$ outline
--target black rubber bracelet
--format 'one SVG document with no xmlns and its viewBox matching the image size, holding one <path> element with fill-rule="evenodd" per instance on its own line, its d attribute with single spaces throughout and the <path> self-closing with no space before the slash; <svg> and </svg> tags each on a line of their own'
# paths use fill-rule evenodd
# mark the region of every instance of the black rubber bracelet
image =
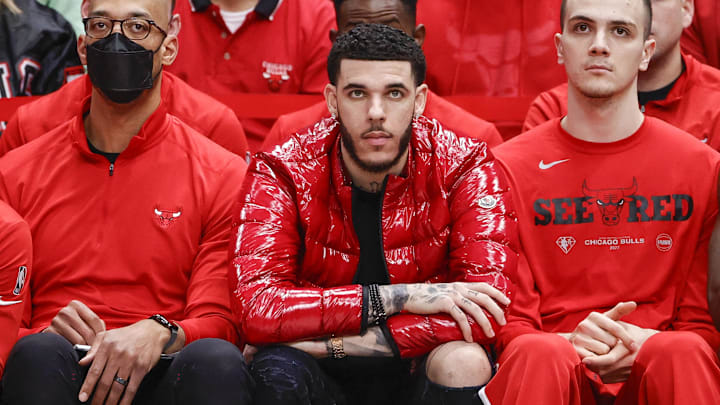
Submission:
<svg viewBox="0 0 720 405">
<path fill-rule="evenodd" d="M 178 326 L 174 324 L 169 321 L 162 315 L 158 314 L 154 314 L 148 318 L 157 322 L 164 327 L 169 329 L 171 333 L 170 338 L 163 348 L 162 352 L 164 353 L 173 345 L 177 338 Z"/>
</svg>

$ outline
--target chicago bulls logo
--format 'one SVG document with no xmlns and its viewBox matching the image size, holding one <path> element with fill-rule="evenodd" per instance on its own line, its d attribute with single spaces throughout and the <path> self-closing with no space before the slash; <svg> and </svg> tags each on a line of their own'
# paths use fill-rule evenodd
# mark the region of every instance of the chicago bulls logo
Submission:
<svg viewBox="0 0 720 405">
<path fill-rule="evenodd" d="M 628 197 L 633 196 L 637 191 L 638 186 L 636 178 L 633 176 L 633 183 L 631 187 L 627 188 L 601 189 L 596 190 L 588 187 L 585 180 L 583 183 L 583 192 L 586 197 L 589 197 L 591 202 L 595 202 L 602 216 L 602 220 L 605 225 L 613 226 L 619 223 L 623 207 L 627 201 Z"/>
<path fill-rule="evenodd" d="M 175 221 L 181 216 L 182 212 L 181 210 L 174 211 L 164 210 L 160 210 L 156 207 L 154 210 L 155 217 L 162 228 L 167 228 Z"/>
<path fill-rule="evenodd" d="M 262 64 L 264 71 L 262 75 L 264 79 L 268 80 L 268 86 L 271 91 L 276 92 L 280 90 L 282 84 L 290 79 L 289 72 L 293 71 L 293 66 L 289 64 L 282 64 L 263 61 Z"/>
</svg>

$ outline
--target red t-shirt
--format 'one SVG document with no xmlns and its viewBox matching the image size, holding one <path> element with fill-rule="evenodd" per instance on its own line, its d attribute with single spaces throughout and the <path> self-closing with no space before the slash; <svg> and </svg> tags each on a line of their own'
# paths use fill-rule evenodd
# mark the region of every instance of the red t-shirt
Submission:
<svg viewBox="0 0 720 405">
<path fill-rule="evenodd" d="M 186 84 L 170 73 L 163 72 L 161 90 L 163 102 L 169 112 L 200 133 L 226 149 L 240 156 L 245 157 L 248 147 L 244 131 L 233 111 L 223 104 Z M 19 108 L 8 123 L 7 128 L 0 138 L 0 156 L 41 136 L 74 117 L 81 108 L 85 98 L 91 95 L 92 85 L 88 75 L 67 84 L 57 91 Z"/>
<path fill-rule="evenodd" d="M 665 99 L 648 102 L 644 107 L 644 113 L 649 116 L 661 119 L 681 129 L 690 133 L 715 149 L 720 151 L 720 92 L 720 71 L 707 65 L 700 63 L 691 56 L 683 55 L 686 67 L 685 71 L 678 79 Z M 565 83 L 539 95 L 530 106 L 523 128 L 526 131 L 547 121 L 567 115 L 567 93 L 568 85 Z"/>
<path fill-rule="evenodd" d="M 181 16 L 182 28 L 179 34 L 180 49 L 177 58 L 169 70 L 196 88 L 217 97 L 231 92 L 292 94 L 303 93 L 321 93 L 328 80 L 326 70 L 327 57 L 330 49 L 329 30 L 335 26 L 333 4 L 327 0 L 261 0 L 242 25 L 234 34 L 229 31 L 222 18 L 219 8 L 208 1 L 194 0 L 178 0 L 175 12 Z M 247 133 L 250 150 L 254 152 L 259 149 L 274 120 L 264 119 L 240 119 Z"/>
<path fill-rule="evenodd" d="M 47 134 L 5 155 L 0 161 L 0 198 L 16 210 L 29 223 L 35 252 L 31 282 L 31 305 L 27 305 L 20 337 L 36 332 L 48 326 L 55 315 L 73 299 L 82 301 L 104 320 L 108 329 L 123 327 L 159 312 L 179 324 L 185 332 L 187 343 L 209 336 L 237 342 L 236 325 L 231 316 L 230 297 L 227 277 L 231 211 L 246 169 L 244 160 L 213 143 L 167 112 L 163 104 L 153 113 L 112 166 L 105 157 L 90 152 L 83 124 L 83 114 L 89 109 L 89 97 L 74 117 Z"/>
<path fill-rule="evenodd" d="M 418 1 L 417 12 L 417 22 L 426 25 L 428 35 L 423 45 L 427 61 L 427 84 L 441 96 L 464 94 L 498 97 L 532 97 L 566 80 L 565 70 L 557 61 L 557 53 L 552 35 L 560 31 L 560 0 L 515 0 L 499 1 L 457 0 Z M 520 132 L 521 122 L 496 123 L 505 140 Z"/>
<path fill-rule="evenodd" d="M 698 60 L 717 68 L 720 68 L 720 3 L 716 0 L 694 0 L 694 17 L 692 25 L 683 31 L 681 42 L 681 46 L 684 52 L 690 54 Z"/>
<path fill-rule="evenodd" d="M 448 128 L 454 132 L 485 141 L 489 147 L 493 147 L 503 142 L 496 128 L 490 123 L 481 119 L 429 91 L 425 109 L 423 115 L 432 119 L 436 119 Z M 327 108 L 327 104 L 323 101 L 296 112 L 280 116 L 269 132 L 262 146 L 261 151 L 270 151 L 274 146 L 284 142 L 293 134 L 316 123 L 322 119 L 330 116 Z"/>
<path fill-rule="evenodd" d="M 641 128 L 628 138 L 607 144 L 586 142 L 572 136 L 562 129 L 559 118 L 552 120 L 498 147 L 493 151 L 508 175 L 517 212 L 521 244 L 523 248 L 518 267 L 518 289 L 509 311 L 508 323 L 497 336 L 502 347 L 518 335 L 540 331 L 556 333 L 572 331 L 592 311 L 605 312 L 621 301 L 635 301 L 639 308 L 622 319 L 641 327 L 662 330 L 684 330 L 699 333 L 716 351 L 720 345 L 720 334 L 715 329 L 708 311 L 707 292 L 708 244 L 718 210 L 717 185 L 720 154 L 694 139 L 688 134 L 658 119 L 647 117 Z"/>
<path fill-rule="evenodd" d="M 0 200 L 0 331 L 0 377 L 1 379 L 7 358 L 16 341 L 24 309 L 23 303 L 28 294 L 25 285 L 29 280 L 32 261 L 32 243 L 30 230 L 26 222 L 11 208 Z"/>
</svg>

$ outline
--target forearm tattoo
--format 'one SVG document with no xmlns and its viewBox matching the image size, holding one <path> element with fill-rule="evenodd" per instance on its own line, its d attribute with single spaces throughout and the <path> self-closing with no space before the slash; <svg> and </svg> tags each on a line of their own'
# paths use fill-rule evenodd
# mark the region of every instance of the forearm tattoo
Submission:
<svg viewBox="0 0 720 405">
<path fill-rule="evenodd" d="M 357 336 L 353 336 L 344 338 L 344 350 L 349 356 L 364 357 L 391 357 L 394 355 L 392 349 L 380 327 L 371 327 L 364 334 Z"/>
</svg>

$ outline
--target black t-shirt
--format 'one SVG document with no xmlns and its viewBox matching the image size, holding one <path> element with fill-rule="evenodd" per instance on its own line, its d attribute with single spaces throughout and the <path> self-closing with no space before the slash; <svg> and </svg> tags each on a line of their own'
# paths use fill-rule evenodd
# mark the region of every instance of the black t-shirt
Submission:
<svg viewBox="0 0 720 405">
<path fill-rule="evenodd" d="M 366 286 L 372 284 L 389 284 L 389 277 L 385 261 L 381 227 L 382 207 L 384 191 L 376 193 L 370 193 L 353 186 L 352 191 L 352 215 L 353 223 L 360 247 L 360 257 L 353 283 Z"/>
<path fill-rule="evenodd" d="M 89 139 L 86 138 L 88 146 L 91 152 L 97 154 L 104 156 L 111 164 L 114 164 L 116 160 L 120 153 L 110 153 L 102 151 L 97 148 L 91 143 Z"/>
</svg>

